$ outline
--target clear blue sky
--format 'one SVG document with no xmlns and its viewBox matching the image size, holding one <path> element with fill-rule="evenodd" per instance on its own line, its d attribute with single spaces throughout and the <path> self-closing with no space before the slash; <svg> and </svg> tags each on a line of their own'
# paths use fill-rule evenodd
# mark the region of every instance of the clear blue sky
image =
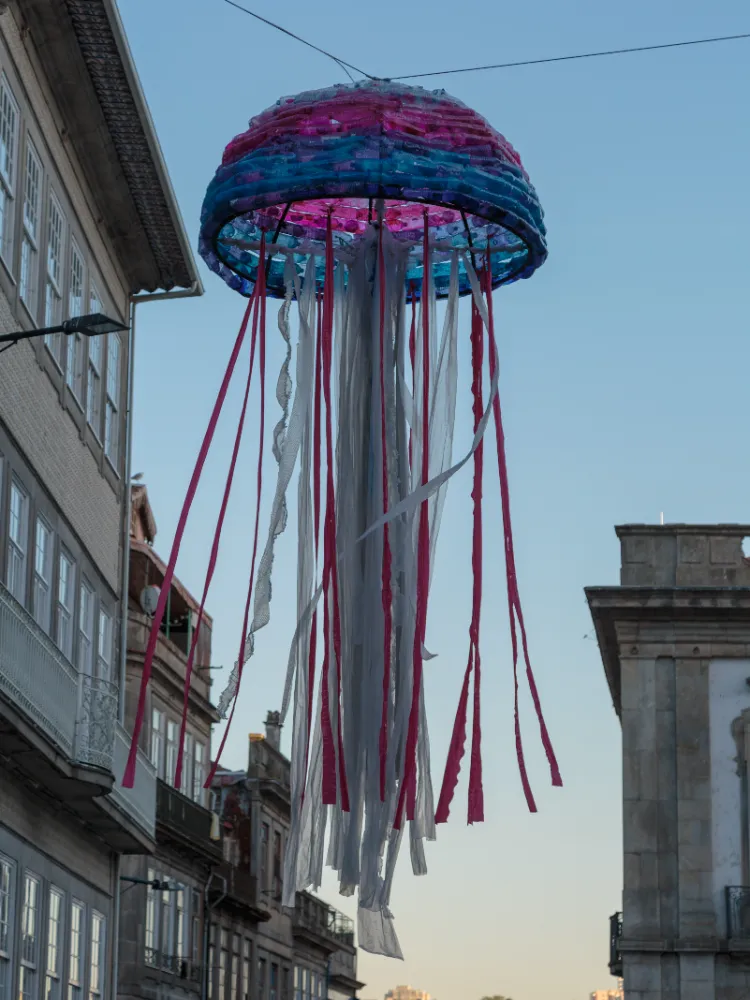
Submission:
<svg viewBox="0 0 750 1000">
<path fill-rule="evenodd" d="M 744 450 L 748 425 L 748 233 L 750 229 L 749 42 L 454 77 L 434 82 L 481 111 L 519 150 L 546 209 L 551 257 L 537 275 L 496 295 L 518 570 L 537 674 L 566 786 L 551 790 L 529 702 L 523 704 L 524 729 L 539 814 L 525 811 L 513 753 L 511 668 L 495 479 L 487 474 L 484 629 L 486 824 L 467 830 L 463 783 L 449 825 L 428 849 L 429 875 L 417 881 L 403 856 L 393 902 L 406 962 L 361 958 L 368 999 L 403 981 L 427 990 L 440 1000 L 478 1000 L 484 993 L 504 993 L 518 1000 L 579 1000 L 607 983 L 608 916 L 621 905 L 620 731 L 608 694 L 583 592 L 585 585 L 617 583 L 620 557 L 612 525 L 626 522 L 689 521 L 749 521 L 750 468 Z M 258 10 L 374 73 L 385 75 L 741 32 L 750 28 L 744 0 L 632 0 L 626 5 L 546 0 L 518 6 L 482 0 L 357 3 L 254 0 Z M 333 63 L 216 0 L 120 0 L 125 24 L 191 238 L 195 243 L 202 197 L 227 141 L 277 97 L 344 79 Z M 244 305 L 214 276 L 206 273 L 204 299 L 143 307 L 138 314 L 134 472 L 144 472 L 159 527 L 158 547 L 165 558 L 201 437 Z M 430 612 L 428 647 L 440 654 L 426 669 L 435 779 L 439 780 L 465 662 L 469 613 L 470 470 L 450 486 Z M 295 544 L 292 530 L 278 546 L 272 624 L 260 635 L 225 756 L 227 765 L 244 765 L 248 732 L 258 729 L 267 708 L 278 707 L 293 621 Z M 249 556 L 255 445 L 246 450 L 210 604 L 216 622 L 214 663 L 230 665 L 236 655 Z M 231 444 L 232 420 L 226 419 L 199 495 L 178 572 L 194 592 L 200 591 Z M 465 364 L 461 445 L 469 439 L 469 384 Z M 336 905 L 342 904 L 331 881 L 325 891 Z M 238 390 L 228 403 L 232 415 L 239 408 Z M 277 346 L 268 367 L 279 370 Z"/>
</svg>

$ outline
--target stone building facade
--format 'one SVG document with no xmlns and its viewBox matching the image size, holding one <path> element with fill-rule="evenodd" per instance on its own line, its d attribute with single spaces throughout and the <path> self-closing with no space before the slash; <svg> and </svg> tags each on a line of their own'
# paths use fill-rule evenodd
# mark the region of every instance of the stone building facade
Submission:
<svg viewBox="0 0 750 1000">
<path fill-rule="evenodd" d="M 201 291 L 195 266 L 113 0 L 12 0 L 0 3 L 0 333 L 32 332 L 76 316 L 103 313 L 122 324 L 123 331 L 104 338 L 52 335 L 21 341 L 0 353 L 0 1000 L 111 1000 L 114 995 L 121 855 L 154 849 L 156 778 L 145 756 L 139 758 L 137 787 L 128 791 L 119 785 L 130 740 L 123 723 L 121 632 L 129 497 L 128 486 L 134 303 L 181 288 L 185 294 Z"/>
<path fill-rule="evenodd" d="M 750 817 L 747 767 L 750 730 L 750 563 L 743 554 L 743 540 L 750 537 L 750 526 L 732 525 L 705 526 L 671 525 L 618 527 L 622 550 L 621 586 L 588 588 L 587 593 L 613 703 L 622 727 L 623 763 L 623 911 L 612 919 L 611 971 L 622 971 L 626 1000 L 737 1000 L 750 996 Z"/>
</svg>

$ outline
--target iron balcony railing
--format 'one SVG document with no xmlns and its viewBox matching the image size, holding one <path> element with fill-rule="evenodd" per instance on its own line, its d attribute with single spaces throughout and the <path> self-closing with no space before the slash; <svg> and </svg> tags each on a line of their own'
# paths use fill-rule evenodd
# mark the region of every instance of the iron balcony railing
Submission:
<svg viewBox="0 0 750 1000">
<path fill-rule="evenodd" d="M 728 886 L 725 890 L 727 937 L 736 940 L 741 939 L 750 940 L 750 887 L 740 886 Z"/>
<path fill-rule="evenodd" d="M 159 778 L 157 784 L 156 814 L 158 823 L 167 828 L 180 838 L 188 841 L 200 849 L 219 858 L 222 854 L 220 845 L 211 838 L 212 816 L 211 812 L 188 798 L 183 794 Z"/>
<path fill-rule="evenodd" d="M 611 973 L 614 977 L 621 978 L 623 974 L 623 968 L 622 955 L 620 947 L 623 931 L 623 926 L 622 913 L 618 912 L 610 916 L 610 944 L 609 967 Z"/>
<path fill-rule="evenodd" d="M 187 959 L 182 957 L 147 948 L 145 952 L 145 964 L 151 968 L 158 969 L 178 979 L 200 985 L 203 978 L 203 966 L 191 962 Z"/>
<path fill-rule="evenodd" d="M 108 681 L 79 673 L 21 604 L 0 583 L 0 691 L 42 731 L 70 761 L 112 771 L 117 711 L 117 688 Z"/>
<path fill-rule="evenodd" d="M 296 898 L 293 922 L 297 928 L 307 930 L 350 947 L 354 947 L 354 926 L 352 920 L 309 893 L 298 892 Z"/>
</svg>

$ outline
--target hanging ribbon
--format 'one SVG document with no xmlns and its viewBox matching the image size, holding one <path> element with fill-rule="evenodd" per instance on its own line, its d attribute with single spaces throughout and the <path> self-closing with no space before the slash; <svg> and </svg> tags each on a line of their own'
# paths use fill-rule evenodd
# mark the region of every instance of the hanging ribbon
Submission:
<svg viewBox="0 0 750 1000">
<path fill-rule="evenodd" d="M 245 336 L 252 308 L 258 294 L 256 285 L 245 312 L 236 341 L 225 372 L 193 472 L 178 523 L 169 559 L 162 583 L 145 656 L 129 754 L 122 781 L 123 787 L 132 788 L 134 783 L 138 748 L 145 713 L 147 692 L 152 670 L 153 659 L 181 545 L 188 517 L 225 400 L 228 389 Z"/>
<path fill-rule="evenodd" d="M 266 311 L 265 280 L 266 276 L 265 231 L 261 238 L 260 255 L 256 285 L 260 315 L 259 348 L 260 407 L 258 460 L 256 478 L 256 487 L 257 491 L 252 556 L 238 660 L 238 676 L 230 714 L 216 756 L 204 785 L 208 789 L 211 785 L 222 756 L 228 734 L 230 730 L 237 703 L 245 661 L 245 648 L 251 600 L 255 576 L 255 569 L 258 545 L 262 483 L 262 473 L 265 432 L 265 377 L 266 355 Z"/>
</svg>

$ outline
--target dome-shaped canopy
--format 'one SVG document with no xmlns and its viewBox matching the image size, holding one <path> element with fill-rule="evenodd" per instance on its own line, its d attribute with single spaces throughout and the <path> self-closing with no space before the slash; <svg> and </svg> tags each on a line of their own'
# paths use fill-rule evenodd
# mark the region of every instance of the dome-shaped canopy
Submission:
<svg viewBox="0 0 750 1000">
<path fill-rule="evenodd" d="M 201 218 L 200 252 L 209 266 L 233 288 L 249 296 L 256 280 L 261 233 L 278 248 L 268 271 L 268 295 L 284 295 L 284 259 L 291 252 L 301 274 L 310 253 L 316 254 L 321 281 L 327 219 L 331 216 L 336 258 L 345 261 L 351 257 L 379 206 L 389 230 L 409 255 L 407 281 L 418 293 L 422 278 L 424 218 L 427 213 L 435 289 L 439 297 L 448 293 L 451 249 L 483 250 L 490 243 L 494 286 L 530 276 L 546 259 L 545 231 L 540 203 L 513 147 L 479 115 L 443 91 L 431 91 L 383 81 L 350 84 L 284 98 L 250 122 L 248 130 L 231 141 L 206 195 Z M 461 267 L 461 292 L 468 291 L 468 278 Z"/>
</svg>

